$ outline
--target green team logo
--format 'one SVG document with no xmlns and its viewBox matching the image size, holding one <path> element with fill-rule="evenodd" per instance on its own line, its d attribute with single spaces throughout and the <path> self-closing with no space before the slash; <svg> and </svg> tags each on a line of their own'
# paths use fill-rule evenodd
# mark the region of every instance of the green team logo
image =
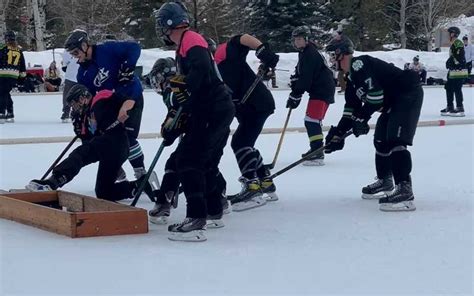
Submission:
<svg viewBox="0 0 474 296">
<path fill-rule="evenodd" d="M 363 66 L 363 62 L 360 60 L 356 60 L 352 63 L 352 67 L 354 71 L 356 71 L 360 70 Z"/>
</svg>

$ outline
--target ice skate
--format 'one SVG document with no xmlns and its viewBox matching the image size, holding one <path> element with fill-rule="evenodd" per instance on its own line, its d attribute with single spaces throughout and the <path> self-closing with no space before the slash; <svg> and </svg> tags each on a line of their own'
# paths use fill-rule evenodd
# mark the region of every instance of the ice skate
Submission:
<svg viewBox="0 0 474 296">
<path fill-rule="evenodd" d="M 381 179 L 376 178 L 376 181 L 362 188 L 362 199 L 379 199 L 385 196 L 393 191 L 394 187 L 393 180 L 392 176 L 388 176 L 388 177 Z"/>
<path fill-rule="evenodd" d="M 324 152 L 322 151 L 319 153 L 317 153 L 314 155 L 305 160 L 303 163 L 304 166 L 323 166 L 325 165 L 324 160 Z M 302 158 L 307 156 L 315 151 L 316 150 L 311 149 L 307 152 L 302 154 Z"/>
<path fill-rule="evenodd" d="M 6 115 L 2 113 L 0 113 L 0 124 L 4 124 L 6 121 Z"/>
<path fill-rule="evenodd" d="M 379 199 L 379 210 L 389 212 L 408 211 L 412 211 L 416 210 L 414 202 L 414 197 L 412 189 L 411 181 L 403 181 L 399 183 L 401 184 L 396 185 L 394 191 L 383 198 Z"/>
<path fill-rule="evenodd" d="M 183 222 L 176 224 L 171 225 L 168 227 L 169 235 L 169 239 L 173 241 L 178 241 L 197 242 L 206 241 L 207 239 L 205 235 L 206 229 L 206 218 L 186 218 Z"/>
<path fill-rule="evenodd" d="M 166 225 L 168 222 L 170 216 L 171 208 L 171 204 L 169 203 L 165 203 L 161 204 L 159 203 L 155 203 L 155 205 L 153 209 L 149 211 L 149 221 L 154 224 L 161 225 Z"/>
<path fill-rule="evenodd" d="M 67 182 L 67 178 L 63 176 L 59 177 L 52 176 L 47 179 L 43 180 L 41 180 L 35 179 L 25 186 L 26 189 L 33 192 L 38 192 L 51 191 L 56 190 Z"/>
<path fill-rule="evenodd" d="M 455 117 L 465 117 L 465 114 L 464 109 L 461 105 L 461 107 L 458 107 L 452 110 L 448 113 L 448 116 Z"/>
<path fill-rule="evenodd" d="M 206 228 L 209 229 L 215 229 L 224 227 L 225 225 L 223 222 L 223 214 L 218 214 L 214 215 L 208 215 L 206 220 L 207 220 L 206 224 Z"/>
<path fill-rule="evenodd" d="M 264 178 L 261 182 L 260 186 L 265 198 L 266 198 L 267 201 L 277 201 L 279 198 L 276 192 L 276 187 L 272 179 L 268 178 Z"/>
<path fill-rule="evenodd" d="M 454 112 L 454 108 L 451 106 L 447 106 L 447 107 L 441 110 L 440 111 L 440 115 L 443 116 L 449 116 L 449 115 L 453 110 Z"/>
<path fill-rule="evenodd" d="M 237 212 L 239 211 L 243 211 L 262 206 L 266 204 L 266 200 L 263 195 L 258 179 L 254 179 L 250 180 L 244 177 L 240 177 L 239 180 L 242 184 L 242 189 L 240 193 L 226 197 L 231 202 L 232 206 L 232 210 Z"/>
<path fill-rule="evenodd" d="M 9 123 L 13 123 L 15 122 L 14 117 L 14 116 L 13 112 L 7 112 L 6 117 L 5 115 L 6 119 L 6 122 Z"/>
</svg>

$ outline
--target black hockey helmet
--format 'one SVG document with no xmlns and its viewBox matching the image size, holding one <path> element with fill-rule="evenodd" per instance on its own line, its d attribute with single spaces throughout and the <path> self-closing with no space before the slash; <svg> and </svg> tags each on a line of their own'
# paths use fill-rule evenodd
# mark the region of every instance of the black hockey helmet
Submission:
<svg viewBox="0 0 474 296">
<path fill-rule="evenodd" d="M 75 85 L 71 87 L 66 96 L 66 100 L 69 105 L 72 106 L 73 104 L 78 102 L 81 97 L 89 97 L 87 98 L 93 97 L 87 88 L 87 87 L 81 84 L 75 84 Z"/>
<path fill-rule="evenodd" d="M 154 11 L 155 23 L 155 27 L 158 33 L 168 35 L 169 30 L 182 27 L 189 27 L 190 21 L 187 9 L 182 2 L 176 1 L 178 2 L 168 2 L 163 4 L 159 10 Z"/>
<path fill-rule="evenodd" d="M 82 51 L 82 47 L 81 47 L 83 42 L 88 43 L 88 35 L 86 31 L 79 29 L 78 29 L 71 31 L 65 42 L 64 46 L 67 51 L 71 51 L 75 49 L 81 49 Z"/>
<path fill-rule="evenodd" d="M 347 55 L 355 53 L 354 52 L 354 45 L 352 41 L 347 37 L 345 36 L 340 36 L 342 37 L 332 39 L 326 47 L 326 51 L 329 52 L 334 52 L 337 61 L 342 55 Z"/>
<path fill-rule="evenodd" d="M 292 31 L 292 38 L 299 37 L 304 37 L 307 41 L 311 36 L 311 30 L 309 26 L 300 26 L 296 28 Z"/>
<path fill-rule="evenodd" d="M 458 37 L 460 34 L 461 33 L 459 28 L 454 26 L 448 28 L 448 32 L 451 34 L 452 33 L 454 33 L 455 37 Z"/>
<path fill-rule="evenodd" d="M 419 61 L 419 57 L 417 54 L 413 59 L 414 62 L 418 62 Z"/>
<path fill-rule="evenodd" d="M 464 35 L 462 39 L 462 40 L 466 40 L 467 41 L 468 40 L 468 36 L 466 35 Z"/>
<path fill-rule="evenodd" d="M 5 42 L 16 42 L 16 33 L 14 31 L 10 30 L 6 32 L 4 36 Z"/>
<path fill-rule="evenodd" d="M 156 92 L 161 93 L 162 91 L 162 84 L 168 79 L 176 74 L 176 64 L 174 59 L 170 57 L 166 58 L 161 58 L 156 61 L 153 66 L 149 74 L 150 83 L 152 87 Z"/>
</svg>

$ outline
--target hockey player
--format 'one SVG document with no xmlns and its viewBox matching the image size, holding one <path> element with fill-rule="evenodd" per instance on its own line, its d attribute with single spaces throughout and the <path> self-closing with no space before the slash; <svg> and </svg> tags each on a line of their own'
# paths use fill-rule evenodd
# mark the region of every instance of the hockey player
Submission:
<svg viewBox="0 0 474 296">
<path fill-rule="evenodd" d="M 447 101 L 447 108 L 440 110 L 441 116 L 448 116 L 461 117 L 465 116 L 463 102 L 462 86 L 465 79 L 468 78 L 468 74 L 465 57 L 464 46 L 463 42 L 457 38 L 460 34 L 460 29 L 457 27 L 450 27 L 448 30 L 451 44 L 449 52 L 449 57 L 446 63 L 446 68 L 448 69 L 447 82 L 445 85 Z M 454 97 L 456 97 L 456 109 L 453 104 Z"/>
<path fill-rule="evenodd" d="M 187 200 L 186 219 L 181 223 L 168 226 L 171 240 L 178 240 L 201 241 L 206 240 L 205 233 L 206 219 L 207 215 L 222 214 L 222 205 L 219 195 L 206 195 L 217 182 L 218 172 L 217 167 L 230 131 L 230 126 L 235 112 L 229 91 L 219 77 L 206 41 L 200 34 L 189 30 L 189 19 L 187 11 L 183 4 L 179 2 L 167 2 L 155 14 L 157 30 L 167 44 L 176 44 L 177 76 L 170 80 L 170 85 L 173 90 L 174 106 L 179 106 L 183 108 L 176 129 L 169 130 L 165 127 L 169 121 L 176 116 L 176 112 L 169 112 L 162 129 L 162 135 L 168 146 L 180 135 L 184 134 L 176 149 L 176 169 Z"/>
<path fill-rule="evenodd" d="M 375 161 L 378 180 L 362 189 L 362 198 L 367 199 L 379 198 L 380 210 L 385 211 L 411 211 L 415 210 L 414 198 L 410 174 L 412 166 L 411 156 L 406 146 L 412 145 L 423 100 L 423 92 L 418 75 L 413 71 L 400 69 L 391 64 L 367 55 L 353 57 L 354 51 L 352 41 L 346 39 L 335 42 L 331 42 L 326 49 L 335 53 L 338 67 L 348 74 L 347 88 L 345 94 L 345 103 L 343 115 L 336 127 L 332 126 L 326 138 L 325 152 L 330 153 L 342 149 L 344 145 L 344 134 L 351 129 L 356 137 L 367 134 L 370 128 L 368 122 L 374 112 L 380 111 L 381 113 L 376 125 L 374 140 L 374 145 L 376 149 Z M 393 183 L 393 178 L 395 182 L 395 189 Z"/>
<path fill-rule="evenodd" d="M 137 139 L 139 133 L 143 108 L 144 104 L 141 83 L 134 73 L 135 66 L 140 54 L 141 49 L 137 43 L 125 41 L 121 42 L 106 42 L 102 44 L 95 45 L 89 44 L 87 32 L 80 30 L 75 30 L 70 33 L 65 43 L 65 49 L 74 57 L 78 59 L 79 67 L 77 75 L 77 82 L 86 86 L 93 95 L 100 90 L 107 89 L 113 90 L 118 94 L 127 98 L 123 103 L 118 114 L 118 121 L 124 123 L 128 134 L 128 138 L 130 146 L 129 161 L 134 170 L 135 177 L 139 179 L 145 176 L 146 172 L 144 164 L 144 156 L 140 145 Z"/>
<path fill-rule="evenodd" d="M 63 58 L 62 63 L 62 71 L 65 72 L 65 76 L 63 94 L 63 101 L 62 114 L 60 118 L 63 123 L 69 122 L 70 117 L 70 106 L 68 106 L 66 101 L 67 95 L 73 85 L 77 84 L 77 74 L 79 66 L 76 59 L 70 54 L 66 51 L 64 51 L 62 57 Z"/>
<path fill-rule="evenodd" d="M 83 140 L 82 145 L 73 150 L 68 157 L 53 169 L 52 176 L 44 180 L 32 180 L 25 188 L 34 191 L 41 191 L 56 190 L 72 180 L 82 168 L 92 163 L 99 162 L 96 180 L 95 191 L 98 198 L 114 201 L 131 198 L 138 186 L 138 182 L 115 182 L 119 170 L 128 157 L 129 145 L 124 125 L 116 119 L 123 103 L 127 99 L 109 90 L 101 90 L 93 97 L 84 85 L 78 84 L 70 89 L 67 98 L 67 102 L 80 121 L 75 123 L 74 131 Z M 152 188 L 148 185 L 145 189 L 148 195 L 153 195 Z"/>
<path fill-rule="evenodd" d="M 0 124 L 7 122 L 14 122 L 14 115 L 13 102 L 10 93 L 12 89 L 19 81 L 20 85 L 26 76 L 25 60 L 21 49 L 16 42 L 16 34 L 12 31 L 7 31 L 5 35 L 5 45 L 0 45 Z"/>
<path fill-rule="evenodd" d="M 256 55 L 263 63 L 265 73 L 270 68 L 275 68 L 280 57 L 270 50 L 268 44 L 264 44 L 256 38 L 247 34 L 233 36 L 228 42 L 219 45 L 215 53 L 215 59 L 223 79 L 232 91 L 233 100 L 236 107 L 236 117 L 239 124 L 232 138 L 231 145 L 238 163 L 241 174 L 239 180 L 242 184 L 242 190 L 239 194 L 228 196 L 235 211 L 244 210 L 264 205 L 267 201 L 263 196 L 264 192 L 270 200 L 277 200 L 276 189 L 272 179 L 268 178 L 270 172 L 264 166 L 261 154 L 254 146 L 267 118 L 274 112 L 275 104 L 272 94 L 263 83 L 259 82 L 246 101 L 242 104 L 242 99 L 257 77 L 245 60 L 250 49 L 256 50 Z"/>
<path fill-rule="evenodd" d="M 150 222 L 157 224 L 167 224 L 170 214 L 172 206 L 176 207 L 179 190 L 178 188 L 180 183 L 176 167 L 176 152 L 173 152 L 167 161 L 165 167 L 165 173 L 163 177 L 160 189 L 156 193 L 156 200 L 154 208 L 149 211 Z M 150 83 L 155 92 L 163 96 L 163 100 L 169 111 L 176 110 L 171 104 L 173 104 L 171 87 L 169 85 L 170 79 L 176 75 L 176 66 L 174 58 L 160 58 L 155 63 L 149 75 Z M 229 212 L 227 199 L 225 197 L 226 181 L 219 172 L 219 177 L 218 188 L 211 189 L 210 194 L 220 194 L 223 205 L 223 213 Z M 222 216 L 219 212 L 214 215 L 208 215 L 207 227 L 223 227 Z M 208 201 L 213 199 L 206 199 Z"/>
<path fill-rule="evenodd" d="M 309 26 L 299 26 L 292 33 L 293 45 L 299 52 L 297 65 L 295 69 L 295 73 L 291 77 L 291 92 L 287 101 L 286 107 L 293 109 L 297 108 L 301 101 L 302 96 L 305 92 L 309 92 L 309 98 L 306 110 L 305 125 L 309 139 L 310 145 L 310 150 L 301 155 L 304 157 L 310 153 L 322 147 L 324 138 L 321 126 L 329 105 L 334 103 L 335 85 L 333 74 L 324 58 L 319 52 L 315 44 L 310 40 L 311 32 Z M 320 166 L 324 165 L 324 153 L 322 152 L 302 163 L 305 165 Z"/>
</svg>

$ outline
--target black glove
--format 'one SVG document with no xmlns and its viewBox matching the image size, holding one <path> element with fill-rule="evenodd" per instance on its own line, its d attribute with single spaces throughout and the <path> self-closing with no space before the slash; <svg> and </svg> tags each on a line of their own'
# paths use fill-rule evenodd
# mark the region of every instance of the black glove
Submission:
<svg viewBox="0 0 474 296">
<path fill-rule="evenodd" d="M 367 120 L 354 115 L 352 115 L 352 126 L 353 133 L 355 137 L 359 137 L 360 135 L 364 135 L 368 133 L 370 129 L 369 125 Z"/>
<path fill-rule="evenodd" d="M 295 85 L 299 78 L 296 74 L 294 74 L 290 76 L 290 88 L 292 88 L 293 89 Z"/>
<path fill-rule="evenodd" d="M 133 80 L 134 76 L 135 66 L 131 66 L 126 64 L 122 64 L 119 70 L 118 79 L 119 82 L 122 83 L 127 83 Z"/>
<path fill-rule="evenodd" d="M 63 66 L 62 68 L 61 66 L 61 70 L 64 72 L 66 72 L 67 68 L 67 66 Z"/>
<path fill-rule="evenodd" d="M 336 127 L 332 125 L 325 139 L 326 143 L 325 147 L 324 148 L 324 153 L 329 154 L 335 151 L 342 150 L 345 144 L 344 133 Z"/>
<path fill-rule="evenodd" d="M 298 107 L 301 101 L 301 99 L 302 95 L 294 95 L 293 92 L 291 92 L 287 101 L 286 108 L 294 109 Z"/>
<path fill-rule="evenodd" d="M 266 67 L 271 68 L 275 68 L 279 60 L 279 56 L 272 52 L 270 49 L 268 44 L 261 44 L 256 50 L 256 56 L 264 63 Z"/>
<path fill-rule="evenodd" d="M 185 132 L 186 125 L 189 114 L 181 112 L 179 115 L 173 127 L 173 122 L 177 112 L 175 109 L 170 109 L 162 125 L 161 130 L 161 134 L 163 138 L 163 142 L 164 146 L 171 146 L 174 142 L 181 134 Z"/>
<path fill-rule="evenodd" d="M 171 108 L 178 109 L 181 105 L 185 110 L 189 104 L 189 98 L 191 97 L 191 93 L 187 90 L 186 86 L 186 82 L 184 80 L 185 76 L 179 75 L 177 75 L 170 79 L 170 84 L 169 82 L 172 92 L 169 102 Z"/>
</svg>

